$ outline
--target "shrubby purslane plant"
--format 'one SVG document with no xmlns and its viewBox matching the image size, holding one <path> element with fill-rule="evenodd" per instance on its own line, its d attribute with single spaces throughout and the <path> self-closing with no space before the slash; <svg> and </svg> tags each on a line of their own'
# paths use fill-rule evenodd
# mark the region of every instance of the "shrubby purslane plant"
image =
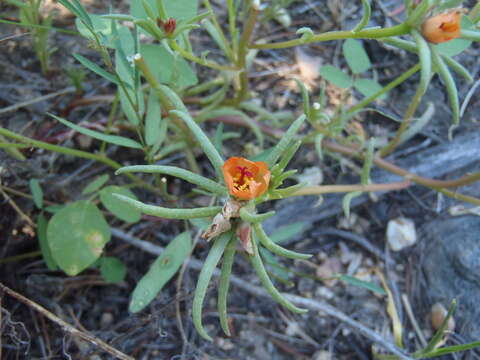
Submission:
<svg viewBox="0 0 480 360">
<path fill-rule="evenodd" d="M 118 107 L 122 110 L 125 122 L 136 135 L 135 139 L 113 134 L 110 121 L 105 133 L 85 128 L 55 115 L 49 114 L 64 125 L 101 142 L 100 152 L 95 154 L 31 139 L 0 127 L 0 136 L 16 143 L 0 143 L 1 147 L 18 157 L 18 149 L 30 146 L 97 161 L 110 167 L 130 181 L 131 185 L 143 188 L 162 198 L 171 198 L 160 175 L 177 177 L 197 186 L 196 192 L 212 196 L 211 206 L 196 208 L 169 208 L 141 202 L 126 186 L 106 185 L 110 179 L 105 173 L 83 189 L 82 198 L 59 209 L 48 209 L 41 201 L 43 194 L 38 183 L 33 182 L 31 187 L 38 209 L 42 212 L 38 219 L 40 247 L 50 269 L 58 267 L 72 277 L 90 266 L 99 265 L 105 278 L 121 282 L 126 268 L 117 259 L 101 257 L 104 247 L 110 239 L 110 228 L 94 200 L 98 196 L 103 207 L 126 223 L 139 222 L 142 214 L 174 219 L 209 221 L 201 236 L 212 244 L 195 289 L 192 313 L 194 325 L 203 338 L 211 340 L 202 324 L 202 307 L 213 272 L 223 257 L 217 303 L 221 327 L 226 334 L 230 334 L 227 322 L 227 297 L 231 272 L 237 248 L 242 248 L 262 283 L 275 301 L 294 312 L 306 312 L 287 300 L 275 287 L 264 264 L 267 258 L 282 257 L 305 260 L 311 256 L 283 248 L 266 234 L 261 223 L 276 214 L 272 211 L 258 214 L 257 208 L 261 203 L 293 196 L 316 195 L 332 192 L 345 192 L 343 206 L 347 216 L 353 198 L 367 191 L 394 190 L 409 186 L 409 182 L 389 184 L 371 184 L 370 171 L 373 165 L 382 167 L 446 195 L 478 205 L 480 199 L 457 193 L 457 187 L 480 180 L 479 172 L 451 181 L 439 181 L 411 174 L 386 163 L 383 158 L 420 131 L 432 117 L 423 116 L 415 120 L 416 111 L 434 76 L 438 75 L 444 84 L 452 113 L 451 135 L 460 121 L 459 98 L 453 72 L 470 82 L 474 79 L 467 69 L 454 58 L 479 39 L 480 4 L 469 10 L 454 7 L 462 1 L 425 0 L 419 1 L 404 0 L 406 18 L 402 23 L 389 27 L 368 27 L 371 14 L 370 1 L 362 0 L 363 14 L 358 24 L 351 30 L 316 33 L 308 27 L 298 29 L 297 38 L 278 42 L 252 40 L 256 24 L 277 15 L 265 10 L 259 1 L 226 1 L 228 29 L 224 30 L 209 1 L 203 0 L 205 11 L 198 13 L 198 0 L 132 0 L 129 14 L 110 13 L 102 16 L 88 13 L 79 0 L 58 0 L 77 17 L 77 29 L 102 56 L 104 68 L 78 53 L 73 55 L 83 66 L 112 83 L 116 90 L 110 118 L 114 118 Z M 343 52 L 352 77 L 332 66 L 324 66 L 320 72 L 324 78 L 342 88 L 358 90 L 364 97 L 352 107 L 342 103 L 333 111 L 326 111 L 326 97 L 323 88 L 315 101 L 304 85 L 297 80 L 303 100 L 303 115 L 295 116 L 293 112 L 272 113 L 250 100 L 248 75 L 254 55 L 263 49 L 285 49 L 301 45 L 332 40 L 344 41 Z M 324 150 L 358 158 L 363 161 L 359 185 L 305 186 L 301 183 L 282 188 L 285 180 L 292 177 L 297 170 L 285 170 L 301 145 L 314 145 L 319 158 L 323 160 Z M 386 98 L 389 91 L 418 73 L 419 85 L 395 132 L 389 137 L 386 145 L 380 145 L 354 117 L 374 101 Z M 132 295 L 130 310 L 135 313 L 144 309 L 175 274 L 192 250 L 190 231 L 185 231 L 175 237 L 137 285 Z M 359 40 L 376 40 L 414 54 L 419 62 L 384 86 L 378 83 L 369 58 Z M 225 160 L 222 149 L 224 141 L 238 137 L 238 132 L 223 132 L 223 125 L 218 127 L 212 141 L 201 125 L 211 118 L 248 126 L 255 137 L 257 153 L 248 159 L 238 155 Z M 224 56 L 212 61 L 207 51 L 197 55 L 190 41 L 189 33 L 203 28 Z M 143 156 L 146 164 L 123 167 L 105 152 L 106 146 L 118 146 Z M 459 350 L 452 348 L 435 349 L 443 338 L 443 330 L 439 330 L 427 347 L 414 353 L 415 357 L 430 357 Z M 212 179 L 202 176 L 193 148 L 200 146 L 213 168 L 216 177 Z M 177 152 L 184 154 L 189 170 L 174 166 L 156 165 L 157 161 Z M 210 68 L 217 75 L 200 83 L 191 64 Z M 372 289 L 376 285 L 342 277 L 346 281 Z M 185 104 L 193 99 L 197 109 L 194 117 Z M 266 135 L 274 137 L 274 147 L 264 148 Z M 153 181 L 146 180 L 133 173 L 151 173 Z M 55 213 L 49 220 L 44 214 L 47 209 Z M 368 77 L 358 77 L 368 71 Z"/>
</svg>

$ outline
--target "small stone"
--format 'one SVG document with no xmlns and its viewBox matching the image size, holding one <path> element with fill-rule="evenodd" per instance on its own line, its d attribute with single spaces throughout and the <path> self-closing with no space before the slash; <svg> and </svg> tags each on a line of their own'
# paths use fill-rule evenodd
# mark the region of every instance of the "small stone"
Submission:
<svg viewBox="0 0 480 360">
<path fill-rule="evenodd" d="M 430 315 L 431 317 L 431 324 L 434 329 L 437 330 L 440 328 L 448 313 L 447 309 L 440 303 L 436 303 L 432 306 Z M 455 330 L 455 321 L 452 316 L 448 321 L 446 330 L 451 331 Z"/>
<path fill-rule="evenodd" d="M 113 314 L 109 312 L 106 312 L 102 314 L 100 320 L 100 324 L 102 328 L 106 328 L 112 324 L 114 320 L 114 318 Z"/>
<path fill-rule="evenodd" d="M 327 287 L 321 286 L 316 289 L 315 294 L 318 298 L 323 298 L 327 300 L 328 300 L 332 299 L 335 295 L 335 293 Z"/>
<path fill-rule="evenodd" d="M 342 271 L 342 266 L 340 260 L 336 257 L 332 257 L 326 259 L 323 263 L 316 268 L 316 275 L 321 278 L 325 285 L 329 287 L 332 287 L 339 281 L 334 277 Z"/>
<path fill-rule="evenodd" d="M 223 337 L 219 337 L 215 339 L 215 340 L 218 346 L 219 347 L 224 350 L 227 351 L 231 350 L 235 348 L 235 345 L 230 341 L 232 340 L 221 338 Z"/>
<path fill-rule="evenodd" d="M 314 360 L 331 360 L 331 353 L 328 351 L 324 350 L 320 350 L 315 353 L 312 358 Z"/>
<path fill-rule="evenodd" d="M 414 222 L 410 219 L 401 217 L 388 221 L 388 223 L 386 235 L 388 243 L 392 251 L 399 251 L 416 243 L 416 235 L 415 226 Z"/>
</svg>

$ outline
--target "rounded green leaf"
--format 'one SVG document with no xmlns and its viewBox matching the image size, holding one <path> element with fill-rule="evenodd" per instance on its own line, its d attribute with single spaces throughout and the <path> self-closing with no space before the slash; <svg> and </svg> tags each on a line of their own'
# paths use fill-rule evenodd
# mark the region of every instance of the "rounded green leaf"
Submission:
<svg viewBox="0 0 480 360">
<path fill-rule="evenodd" d="M 109 176 L 108 174 L 104 174 L 92 181 L 83 189 L 82 194 L 82 195 L 86 195 L 92 193 L 96 191 L 100 188 L 109 180 Z"/>
<path fill-rule="evenodd" d="M 347 88 L 352 85 L 352 81 L 350 77 L 346 73 L 339 69 L 331 65 L 326 65 L 321 67 L 320 71 L 320 75 L 330 82 L 337 86 L 341 88 Z"/>
<path fill-rule="evenodd" d="M 354 86 L 360 93 L 366 97 L 368 97 L 372 96 L 381 90 L 382 90 L 382 86 L 379 83 L 372 79 L 357 79 L 354 84 Z M 387 95 L 383 94 L 378 97 L 378 98 L 382 100 L 386 99 Z"/>
<path fill-rule="evenodd" d="M 362 73 L 366 71 L 371 67 L 371 63 L 369 58 L 360 41 L 353 39 L 347 39 L 343 45 L 343 53 L 349 67 L 354 74 L 358 74 Z"/>
<path fill-rule="evenodd" d="M 123 281 L 126 275 L 127 271 L 126 267 L 122 261 L 115 257 L 102 257 L 100 264 L 100 271 L 102 276 L 105 281 L 113 283 L 118 283 Z"/>
<path fill-rule="evenodd" d="M 66 273 L 71 276 L 75 276 L 96 261 L 100 256 L 106 243 L 110 240 L 111 234 L 109 226 L 100 210 L 93 204 L 88 201 L 78 201 L 68 205 L 56 213 L 49 222 L 47 229 L 47 239 L 50 250 L 53 257 L 58 266 Z"/>
<path fill-rule="evenodd" d="M 168 17 L 171 17 L 177 19 L 177 21 L 181 19 L 185 20 L 189 19 L 193 17 L 197 14 L 198 6 L 198 0 L 177 0 L 175 1 L 163 1 Z M 147 15 L 145 10 L 142 5 L 142 1 L 135 0 L 130 2 L 131 4 L 130 10 L 132 16 L 146 19 Z M 158 11 L 157 4 L 157 0 L 147 0 L 147 2 L 154 11 Z"/>
<path fill-rule="evenodd" d="M 129 307 L 130 312 L 135 313 L 146 307 L 157 295 L 168 281 L 174 276 L 189 254 L 192 247 L 191 237 L 189 232 L 183 232 L 173 239 L 163 252 L 152 264 L 148 271 L 141 279 L 133 292 Z"/>
<path fill-rule="evenodd" d="M 38 209 L 42 209 L 43 205 L 43 192 L 38 179 L 31 178 L 29 182 L 30 190 L 32 194 L 33 198 L 35 204 Z"/>
<path fill-rule="evenodd" d="M 120 200 L 112 194 L 120 194 L 132 199 L 137 200 L 137 197 L 129 190 L 125 188 L 118 186 L 113 185 L 103 188 L 100 192 L 100 199 L 104 207 L 120 219 L 126 222 L 133 223 L 138 222 L 141 217 L 141 212 L 131 205 L 125 202 Z"/>
<path fill-rule="evenodd" d="M 472 44 L 472 40 L 462 39 L 460 38 L 436 45 L 433 45 L 439 53 L 443 55 L 450 56 L 454 56 L 460 54 Z M 471 21 L 467 16 L 463 16 L 461 22 L 461 29 L 474 29 L 474 25 Z"/>
</svg>

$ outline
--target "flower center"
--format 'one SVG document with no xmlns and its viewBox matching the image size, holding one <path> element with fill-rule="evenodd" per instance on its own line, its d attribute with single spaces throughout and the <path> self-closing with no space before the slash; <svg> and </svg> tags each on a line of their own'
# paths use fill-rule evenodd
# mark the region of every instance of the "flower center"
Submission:
<svg viewBox="0 0 480 360">
<path fill-rule="evenodd" d="M 450 22 L 445 22 L 440 25 L 440 28 L 444 31 L 449 32 L 453 32 L 458 30 L 459 28 L 459 24 L 453 21 L 448 21 Z"/>
<path fill-rule="evenodd" d="M 238 170 L 236 175 L 233 178 L 233 184 L 236 189 L 242 191 L 248 190 L 250 186 L 250 184 L 253 180 L 253 174 L 245 167 L 237 166 L 236 169 Z"/>
</svg>

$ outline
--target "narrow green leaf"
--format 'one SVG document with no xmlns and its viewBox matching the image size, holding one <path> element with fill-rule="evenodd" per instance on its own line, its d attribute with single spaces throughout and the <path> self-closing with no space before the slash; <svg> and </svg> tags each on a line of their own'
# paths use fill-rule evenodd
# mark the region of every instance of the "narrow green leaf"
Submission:
<svg viewBox="0 0 480 360">
<path fill-rule="evenodd" d="M 222 157 L 223 154 L 223 137 L 224 123 L 222 122 L 220 122 L 215 132 L 214 143 L 214 145 L 218 152 Z"/>
<path fill-rule="evenodd" d="M 418 4 L 417 4 L 415 8 L 408 18 L 406 19 L 406 23 L 411 26 L 413 27 L 417 26 L 419 22 L 423 20 L 425 16 L 432 6 L 433 2 L 433 0 L 423 0 Z"/>
<path fill-rule="evenodd" d="M 128 21 L 134 22 L 136 19 L 136 18 L 130 15 L 124 14 L 118 14 L 114 13 L 112 14 L 107 14 L 101 15 L 101 17 L 107 19 L 111 20 Z"/>
<path fill-rule="evenodd" d="M 366 71 L 371 67 L 371 63 L 369 58 L 360 41 L 353 39 L 347 39 L 343 44 L 343 54 L 346 60 L 349 67 L 354 74 L 358 74 L 362 73 Z"/>
<path fill-rule="evenodd" d="M 421 353 L 428 353 L 435 349 L 441 341 L 447 328 L 449 320 L 452 316 L 456 309 L 457 303 L 456 299 L 453 299 L 449 308 L 448 312 L 443 321 L 441 325 L 435 333 L 434 335 L 425 348 L 421 350 Z"/>
<path fill-rule="evenodd" d="M 272 241 L 276 243 L 281 243 L 299 234 L 302 234 L 304 230 L 306 227 L 306 223 L 304 222 L 296 222 L 291 224 L 283 226 L 279 228 L 269 236 Z"/>
<path fill-rule="evenodd" d="M 92 193 L 96 191 L 100 188 L 108 181 L 110 177 L 108 174 L 105 174 L 100 176 L 91 182 L 83 189 L 82 194 L 82 195 L 86 195 Z"/>
<path fill-rule="evenodd" d="M 101 275 L 106 282 L 115 283 L 119 283 L 124 281 L 127 271 L 127 269 L 125 265 L 122 261 L 115 257 L 102 257 L 100 261 L 100 271 Z"/>
<path fill-rule="evenodd" d="M 244 207 L 243 206 L 240 210 L 240 216 L 243 221 L 251 223 L 257 223 L 262 222 L 273 216 L 275 213 L 275 211 L 271 211 L 266 213 L 261 214 L 257 214 L 251 213 Z"/>
<path fill-rule="evenodd" d="M 440 77 L 443 81 L 448 95 L 450 107 L 452 111 L 452 118 L 453 126 L 458 126 L 460 119 L 459 103 L 458 94 L 457 88 L 453 77 L 445 63 L 441 57 L 434 48 L 432 50 L 432 54 L 434 63 L 437 68 Z"/>
<path fill-rule="evenodd" d="M 199 334 L 206 340 L 213 341 L 213 340 L 204 329 L 202 323 L 202 312 L 203 304 L 210 281 L 213 273 L 228 243 L 232 237 L 232 232 L 228 232 L 223 234 L 219 237 L 215 239 L 203 266 L 198 278 L 192 306 L 192 316 L 194 325 Z"/>
<path fill-rule="evenodd" d="M 38 209 L 42 209 L 43 205 L 43 192 L 38 179 L 31 178 L 29 182 L 30 191 L 31 191 L 33 198 L 35 204 Z"/>
<path fill-rule="evenodd" d="M 373 137 L 369 140 L 364 162 L 362 169 L 361 176 L 361 184 L 366 185 L 370 184 L 370 173 L 373 162 L 374 153 L 375 145 L 375 137 L 374 139 Z"/>
<path fill-rule="evenodd" d="M 288 286 L 289 285 L 293 286 L 294 284 L 290 279 L 290 275 L 291 270 L 282 265 L 279 261 L 277 256 L 273 255 L 271 252 L 264 248 L 259 248 L 260 254 L 266 265 L 270 268 L 269 272 L 275 279 L 279 280 L 284 283 Z"/>
<path fill-rule="evenodd" d="M 439 356 L 455 353 L 462 351 L 465 351 L 473 349 L 480 347 L 480 340 L 475 342 L 465 344 L 449 346 L 440 348 L 439 349 L 435 349 L 430 352 L 426 353 L 422 353 L 421 358 L 422 359 L 433 358 L 441 357 Z"/>
<path fill-rule="evenodd" d="M 358 79 L 354 81 L 354 86 L 360 93 L 366 97 L 369 97 L 374 95 L 383 89 L 383 88 L 379 83 L 372 79 Z M 386 100 L 387 96 L 386 94 L 381 94 L 378 98 L 382 100 Z"/>
<path fill-rule="evenodd" d="M 301 145 L 303 141 L 299 140 L 290 145 L 285 151 L 282 155 L 281 159 L 278 164 L 278 170 L 279 172 L 283 172 Z"/>
<path fill-rule="evenodd" d="M 189 209 L 167 208 L 152 205 L 148 205 L 141 202 L 120 194 L 113 194 L 113 196 L 125 202 L 130 204 L 143 213 L 149 215 L 170 219 L 185 219 L 198 218 L 212 216 L 216 215 L 220 211 L 222 207 L 218 206 L 210 207 L 205 207 Z"/>
<path fill-rule="evenodd" d="M 104 207 L 113 214 L 120 219 L 126 222 L 131 223 L 135 223 L 139 221 L 141 217 L 141 212 L 132 206 L 115 197 L 114 194 L 120 194 L 135 200 L 137 200 L 137 198 L 129 189 L 118 186 L 112 185 L 104 188 L 100 191 L 100 199 Z"/>
<path fill-rule="evenodd" d="M 147 306 L 157 295 L 163 288 L 168 281 L 176 274 L 178 270 L 190 253 L 192 248 L 192 240 L 189 232 L 183 232 L 174 238 L 165 249 L 163 253 L 153 262 L 148 271 L 140 280 L 133 291 L 129 307 L 129 311 L 133 313 L 139 312 Z"/>
<path fill-rule="evenodd" d="M 73 54 L 73 57 L 77 60 L 84 66 L 93 72 L 111 82 L 118 85 L 118 81 L 114 75 L 106 71 L 100 67 L 96 64 L 79 54 Z"/>
<path fill-rule="evenodd" d="M 420 87 L 424 94 L 428 87 L 432 74 L 432 57 L 429 45 L 423 37 L 417 30 L 413 29 L 411 33 L 417 45 L 418 53 L 421 67 L 420 72 Z"/>
<path fill-rule="evenodd" d="M 260 256 L 258 246 L 255 240 L 251 241 L 254 255 L 249 256 L 249 261 L 250 260 L 263 286 L 276 302 L 277 302 L 288 309 L 293 312 L 302 314 L 307 312 L 309 310 L 299 308 L 283 297 L 279 291 L 275 287 L 271 281 L 265 269 L 262 261 Z"/>
<path fill-rule="evenodd" d="M 82 5 L 79 0 L 71 0 L 73 4 L 77 10 L 80 18 L 86 22 L 90 27 L 94 28 L 94 25 L 91 20 L 90 16 Z"/>
<path fill-rule="evenodd" d="M 270 153 L 267 157 L 265 161 L 269 166 L 269 167 L 273 167 L 280 156 L 282 156 L 288 147 L 300 128 L 303 124 L 306 118 L 306 115 L 301 115 L 292 123 L 287 131 Z"/>
<path fill-rule="evenodd" d="M 148 100 L 147 111 L 145 122 L 145 127 L 144 131 L 145 139 L 147 145 L 151 146 L 158 142 L 159 136 L 160 138 L 161 127 L 160 125 L 162 120 L 161 115 L 161 105 L 159 100 L 155 92 L 155 90 L 151 89 Z"/>
<path fill-rule="evenodd" d="M 274 242 L 267 236 L 262 227 L 260 223 L 254 223 L 253 226 L 256 235 L 264 247 L 273 253 L 285 257 L 295 259 L 308 259 L 313 255 L 309 254 L 304 254 L 292 251 L 284 248 L 280 246 Z"/>
<path fill-rule="evenodd" d="M 56 213 L 51 219 L 48 225 L 47 232 L 47 238 L 49 247 L 52 255 L 57 265 L 66 273 L 71 276 L 75 276 L 92 264 L 100 257 L 106 244 L 110 239 L 111 235 L 110 228 L 103 215 L 95 205 L 88 201 L 78 201 L 68 205 Z"/>
<path fill-rule="evenodd" d="M 220 322 L 222 328 L 224 332 L 227 336 L 231 336 L 230 331 L 228 324 L 227 311 L 227 299 L 229 287 L 230 277 L 237 245 L 237 237 L 233 236 L 227 246 L 225 252 L 222 265 L 221 272 L 218 289 L 218 300 L 217 304 Z"/>
<path fill-rule="evenodd" d="M 199 143 L 199 144 L 212 164 L 220 178 L 222 177 L 222 168 L 224 163 L 224 159 L 220 155 L 210 140 L 203 131 L 189 114 L 182 111 L 174 110 L 170 112 L 170 113 L 181 118 L 186 124 L 193 134 Z"/>
<path fill-rule="evenodd" d="M 350 213 L 351 201 L 355 198 L 361 195 L 363 193 L 360 191 L 355 191 L 345 194 L 345 196 L 343 198 L 342 203 L 342 207 L 346 218 L 348 218 L 350 217 Z"/>
<path fill-rule="evenodd" d="M 352 84 L 352 80 L 346 73 L 339 69 L 331 65 L 325 65 L 320 68 L 320 75 L 330 82 L 337 86 L 341 88 L 349 88 Z"/>
<path fill-rule="evenodd" d="M 89 15 L 93 28 L 89 25 L 87 25 L 79 16 L 75 20 L 75 24 L 79 33 L 84 37 L 92 41 L 100 40 L 101 45 L 108 47 L 113 47 L 111 20 L 110 20 L 99 15 L 89 14 Z M 98 36 L 96 38 L 94 34 Z"/>
<path fill-rule="evenodd" d="M 231 49 L 230 51 L 228 44 L 223 40 L 225 40 L 218 30 L 208 19 L 204 19 L 201 24 L 205 27 L 205 31 L 206 30 L 217 45 L 223 52 L 226 56 L 230 56 L 228 55 L 231 54 Z"/>
<path fill-rule="evenodd" d="M 223 108 L 218 108 L 198 117 L 197 121 L 202 122 L 208 119 L 225 116 L 238 116 L 242 118 L 248 125 L 256 137 L 260 147 L 263 148 L 264 142 L 264 137 L 263 133 L 257 123 L 253 119 L 248 116 L 242 111 L 236 109 L 225 107 L 221 107 Z"/>
<path fill-rule="evenodd" d="M 446 55 L 441 55 L 441 57 L 447 65 L 459 75 L 466 79 L 469 82 L 473 82 L 473 78 L 469 71 L 464 66 L 454 59 Z"/>
<path fill-rule="evenodd" d="M 386 294 L 385 290 L 381 287 L 374 283 L 361 280 L 353 276 L 343 274 L 338 278 L 342 281 L 351 285 L 353 285 L 359 287 L 364 288 L 373 292 L 377 293 L 381 295 L 386 295 Z"/>
<path fill-rule="evenodd" d="M 51 113 L 46 113 L 50 116 L 54 118 L 66 126 L 71 128 L 76 131 L 83 134 L 97 139 L 103 141 L 125 147 L 140 149 L 142 149 L 142 145 L 139 143 L 131 139 L 119 136 L 103 134 L 103 133 L 82 127 L 68 121 Z"/>
<path fill-rule="evenodd" d="M 58 268 L 56 263 L 52 255 L 48 244 L 47 235 L 47 228 L 48 224 L 47 220 L 42 212 L 37 219 L 37 234 L 42 255 L 43 259 L 49 270 L 57 270 Z"/>
<path fill-rule="evenodd" d="M 187 170 L 172 166 L 152 165 L 135 165 L 121 168 L 116 171 L 116 174 L 128 173 L 132 172 L 155 173 L 164 174 L 174 176 L 189 182 L 196 185 L 209 191 L 223 196 L 229 192 L 226 187 L 200 175 L 194 173 Z"/>
<path fill-rule="evenodd" d="M 317 134 L 315 137 L 314 141 L 315 149 L 316 150 L 320 160 L 323 160 L 323 154 L 324 156 L 322 144 L 324 137 L 324 135 L 322 134 Z"/>
<path fill-rule="evenodd" d="M 304 112 L 307 116 L 308 117 L 310 117 L 310 104 L 309 93 L 307 89 L 303 83 L 299 79 L 295 78 L 294 79 L 295 81 L 300 90 L 302 95 L 302 99 Z"/>
<path fill-rule="evenodd" d="M 356 32 L 357 32 L 361 30 L 366 26 L 367 26 L 370 20 L 371 14 L 371 10 L 370 1 L 368 0 L 361 0 L 363 8 L 363 15 L 361 20 L 357 26 L 351 31 Z"/>
</svg>

